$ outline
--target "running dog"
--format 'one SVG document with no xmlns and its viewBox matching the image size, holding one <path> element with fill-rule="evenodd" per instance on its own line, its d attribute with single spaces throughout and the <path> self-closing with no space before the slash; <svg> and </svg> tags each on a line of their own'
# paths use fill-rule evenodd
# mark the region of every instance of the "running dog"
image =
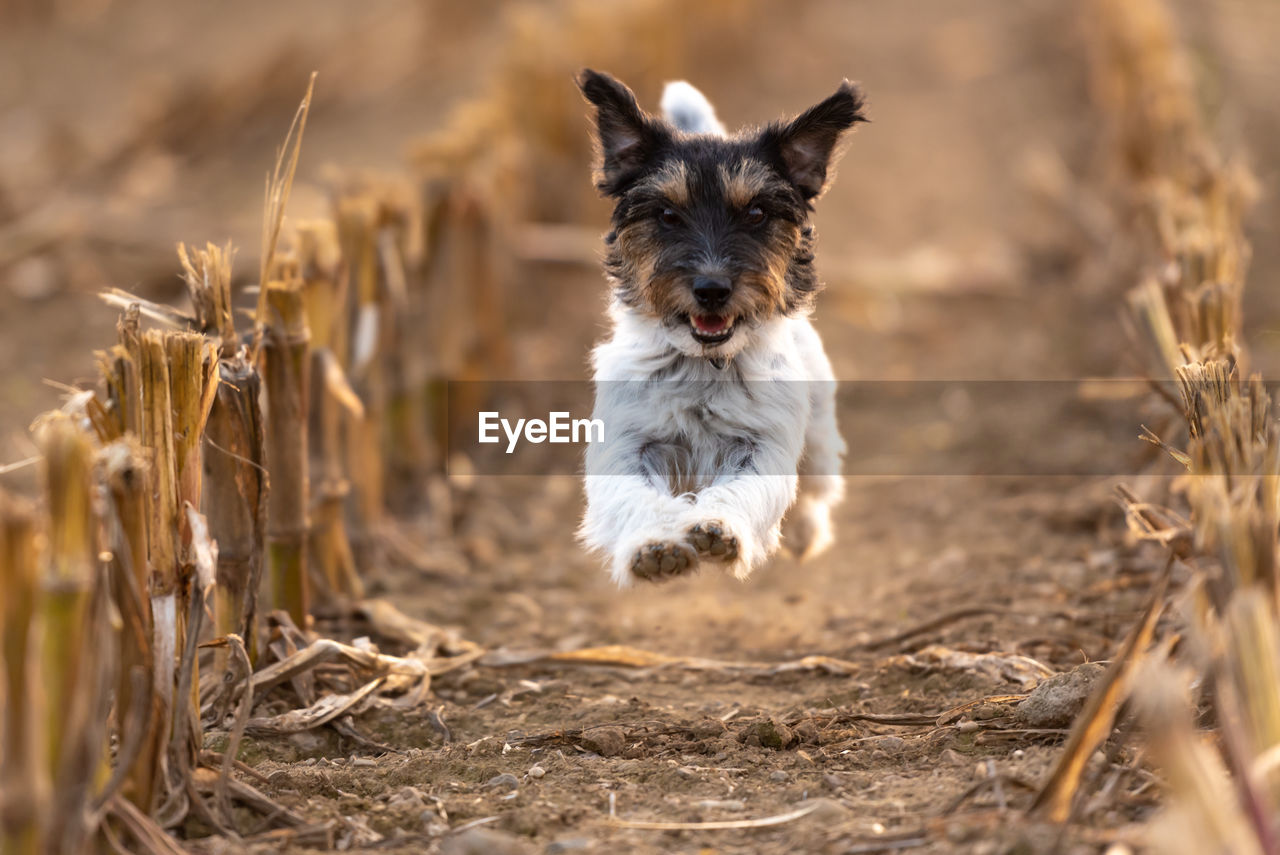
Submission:
<svg viewBox="0 0 1280 855">
<path fill-rule="evenodd" d="M 836 421 L 834 374 L 809 316 L 820 285 L 814 266 L 813 203 L 827 187 L 838 141 L 864 117 L 860 88 L 845 80 L 834 94 L 794 118 L 728 135 L 707 98 L 686 82 L 669 83 L 662 97 L 662 119 L 643 112 L 631 90 L 608 74 L 585 69 L 576 81 L 595 112 L 596 187 L 615 203 L 604 268 L 613 291 L 608 312 L 612 334 L 594 349 L 595 416 L 605 424 L 606 442 L 588 447 L 585 476 L 587 509 L 578 535 L 586 546 L 603 557 L 620 587 L 637 579 L 660 581 L 691 572 L 704 563 L 720 564 L 741 580 L 782 546 L 804 559 L 832 544 L 831 510 L 844 496 L 841 464 L 845 449 Z"/>
</svg>

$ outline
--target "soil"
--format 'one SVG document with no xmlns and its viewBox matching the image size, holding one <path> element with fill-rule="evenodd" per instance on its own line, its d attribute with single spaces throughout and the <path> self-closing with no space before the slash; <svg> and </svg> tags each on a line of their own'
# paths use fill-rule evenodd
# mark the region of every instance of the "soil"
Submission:
<svg viewBox="0 0 1280 855">
<path fill-rule="evenodd" d="M 968 474 L 852 476 L 831 552 L 802 565 L 782 556 L 744 583 L 716 573 L 618 592 L 572 539 L 582 500 L 575 477 L 485 476 L 451 487 L 452 527 L 435 514 L 401 517 L 402 538 L 431 546 L 426 568 L 393 558 L 371 587 L 406 613 L 451 628 L 492 651 L 478 665 L 439 677 L 430 709 L 371 713 L 357 724 L 383 750 L 322 729 L 290 739 L 246 741 L 243 758 L 263 777 L 262 790 L 312 820 L 335 820 L 337 850 L 368 852 L 788 853 L 1101 851 L 1109 840 L 1127 838 L 1155 808 L 1155 791 L 1138 774 L 1121 774 L 1117 797 L 1086 799 L 1077 822 L 1063 830 L 1024 815 L 1062 745 L 1064 721 L 1019 717 L 1016 703 L 1045 675 L 1108 659 L 1131 624 L 1160 557 L 1128 546 L 1112 495 L 1116 483 L 1148 482 L 1137 425 L 1149 415 L 1140 401 L 1092 414 L 1070 431 L 1033 383 L 1004 403 L 988 434 L 958 442 L 965 409 L 859 411 L 856 396 L 843 415 L 846 426 L 911 438 Z M 831 194 L 819 203 L 819 265 L 830 284 L 815 318 L 841 379 L 1066 381 L 1128 373 L 1118 305 L 1128 272 L 1124 252 L 1033 192 L 1045 164 L 1061 164 L 1084 197 L 1104 205 L 1098 120 L 1089 104 L 1082 49 L 1070 4 L 981 0 L 862 4 L 813 1 L 764 12 L 750 55 L 696 77 L 731 125 L 799 110 L 849 75 L 867 87 L 873 123 L 857 132 Z M 392 167 L 409 138 L 442 122 L 448 104 L 466 95 L 501 42 L 495 28 L 432 3 L 410 16 L 340 5 L 230 3 L 216 21 L 164 18 L 166 36 L 144 46 L 133 27 L 159 3 L 111 3 L 92 31 L 33 23 L 20 56 L 0 48 L 0 60 L 30 74 L 66 59 L 60 80 L 0 99 L 8 114 L 88 133 L 113 121 L 82 109 L 85 99 L 124 104 L 151 67 L 186 52 L 181 81 L 227 76 L 281 56 L 342 83 L 318 103 L 306 143 L 296 216 L 322 208 L 321 163 Z M 7 462 L 32 453 L 21 428 L 57 395 L 38 381 L 91 377 L 90 349 L 110 343 L 114 317 L 89 296 L 105 281 L 174 296 L 172 241 L 235 238 L 251 268 L 262 173 L 297 95 L 264 95 L 210 142 L 178 137 L 151 160 L 80 154 L 91 167 L 56 186 L 66 198 L 105 206 L 123 193 L 122 161 L 172 176 L 129 202 L 130 238 L 61 238 L 19 267 L 5 262 L 0 290 L 0 448 Z M 511 331 L 527 379 L 582 379 L 588 345 L 600 334 L 601 279 L 595 269 L 541 264 L 529 270 L 530 304 Z M 1237 0 L 1191 41 L 1216 83 L 1214 101 L 1242 144 L 1265 139 L 1279 120 L 1259 53 L 1226 49 L 1280 35 L 1280 17 L 1263 4 Z M 1023 449 L 1117 432 L 1133 444 L 1116 450 L 1114 475 L 1070 476 L 1025 471 Z M 608 644 L 685 658 L 664 666 L 556 663 L 547 654 Z M 36 207 L 12 131 L 0 158 L 9 222 Z M 813 812 L 774 827 L 685 830 L 627 829 L 609 821 L 738 821 L 779 816 L 803 808 Z M 202 840 L 198 852 L 303 851 L 290 843 Z M 1133 757 L 1120 748 L 1091 762 L 1088 794 Z M 1280 314 L 1275 296 L 1253 296 L 1248 326 L 1260 332 Z M 1276 274 L 1280 256 L 1262 246 L 1254 281 Z M 1261 369 L 1275 361 L 1274 339 L 1256 335 Z M 1280 153 L 1255 146 L 1264 179 Z M 220 35 L 234 45 L 235 63 L 216 54 Z M 1211 14 L 1180 2 L 1184 23 Z M 636 85 L 653 102 L 661 75 Z M 1274 225 L 1275 204 L 1264 201 L 1259 222 Z M 4 486 L 23 489 L 31 473 L 15 472 Z M 295 30 L 293 14 L 306 5 L 309 25 Z"/>
</svg>

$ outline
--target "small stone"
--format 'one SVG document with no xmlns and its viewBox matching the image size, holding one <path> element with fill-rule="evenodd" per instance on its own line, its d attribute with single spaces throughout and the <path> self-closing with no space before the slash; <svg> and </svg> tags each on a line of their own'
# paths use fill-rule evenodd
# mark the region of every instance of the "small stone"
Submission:
<svg viewBox="0 0 1280 855">
<path fill-rule="evenodd" d="M 583 747 L 598 754 L 603 757 L 612 757 L 621 753 L 626 745 L 626 739 L 624 731 L 619 727 L 601 727 L 585 731 L 580 740 Z"/>
<path fill-rule="evenodd" d="M 785 782 L 790 778 L 787 772 L 783 770 L 777 770 L 770 773 L 769 780 L 776 783 L 781 783 Z"/>
<path fill-rule="evenodd" d="M 546 770 L 539 765 L 534 765 L 528 770 L 527 775 L 529 778 L 540 779 L 546 775 Z"/>
<path fill-rule="evenodd" d="M 725 724 L 717 719 L 708 718 L 699 721 L 693 724 L 690 729 L 694 738 L 703 739 L 718 737 L 724 735 L 727 729 Z"/>
<path fill-rule="evenodd" d="M 789 727 L 774 718 L 769 718 L 756 723 L 750 726 L 747 731 L 745 740 L 748 744 L 757 743 L 763 747 L 780 750 L 790 747 L 795 742 L 795 736 Z"/>
<path fill-rule="evenodd" d="M 406 786 L 397 791 L 388 799 L 386 807 L 393 810 L 409 810 L 420 811 L 425 808 L 426 802 L 421 792 L 414 787 Z"/>
<path fill-rule="evenodd" d="M 835 774 L 828 773 L 823 775 L 823 783 L 830 789 L 834 791 L 840 791 L 843 787 L 843 781 Z"/>
<path fill-rule="evenodd" d="M 440 849 L 440 855 L 530 855 L 534 850 L 527 842 L 513 835 L 493 829 L 476 827 L 446 838 Z"/>
<path fill-rule="evenodd" d="M 1040 682 L 1015 709 L 1015 716 L 1024 726 L 1038 728 L 1068 728 L 1082 709 L 1093 689 L 1107 669 L 1100 663 L 1086 663 L 1067 672 L 1050 677 Z"/>
<path fill-rule="evenodd" d="M 877 749 L 883 751 L 887 754 L 895 754 L 901 752 L 906 744 L 906 740 L 901 737 L 890 735 L 883 735 L 867 740 L 866 745 L 868 749 Z"/>
<path fill-rule="evenodd" d="M 484 786 L 485 789 L 495 789 L 514 790 L 519 787 L 519 780 L 513 775 L 509 773 L 503 773 L 493 777 L 486 782 Z"/>
<path fill-rule="evenodd" d="M 498 737 L 492 736 L 487 736 L 467 745 L 468 752 L 475 756 L 493 756 L 503 754 L 504 740 Z"/>
<path fill-rule="evenodd" d="M 545 850 L 546 855 L 560 855 L 561 853 L 574 852 L 588 849 L 592 846 L 592 842 L 589 838 L 581 837 L 576 837 L 572 838 L 564 838 L 553 841 L 548 844 Z"/>
<path fill-rule="evenodd" d="M 820 731 L 814 722 L 810 720 L 800 721 L 792 730 L 798 742 L 806 744 L 818 744 L 820 741 Z"/>
</svg>

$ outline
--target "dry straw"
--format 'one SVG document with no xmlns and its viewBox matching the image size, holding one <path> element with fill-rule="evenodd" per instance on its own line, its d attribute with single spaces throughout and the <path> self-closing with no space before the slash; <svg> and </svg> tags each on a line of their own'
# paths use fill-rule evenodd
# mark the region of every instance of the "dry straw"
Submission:
<svg viewBox="0 0 1280 855">
<path fill-rule="evenodd" d="M 1086 6 L 1094 90 L 1108 124 L 1122 205 L 1132 214 L 1133 236 L 1145 250 L 1140 284 L 1127 295 L 1132 328 L 1152 377 L 1166 384 L 1165 399 L 1176 404 L 1186 428 L 1180 438 L 1161 439 L 1148 429 L 1145 438 L 1163 447 L 1188 473 L 1178 482 L 1186 513 L 1142 501 L 1125 489 L 1120 496 L 1136 538 L 1160 543 L 1188 574 L 1178 613 L 1169 609 L 1162 582 L 1152 593 L 1143 626 L 1151 630 L 1162 613 L 1186 634 L 1173 661 L 1165 657 L 1178 635 L 1154 645 L 1155 631 L 1134 634 L 1113 663 L 1110 675 L 1076 724 L 1064 753 L 1036 805 L 1058 821 L 1070 816 L 1083 762 L 1108 735 L 1121 702 L 1131 696 L 1149 748 L 1170 789 L 1170 805 L 1149 829 L 1153 852 L 1280 852 L 1274 819 L 1280 809 L 1280 779 L 1273 759 L 1280 751 L 1280 598 L 1276 569 L 1280 448 L 1272 402 L 1259 377 L 1243 378 L 1248 359 L 1241 336 L 1241 298 L 1249 254 L 1241 223 L 1253 191 L 1248 173 L 1221 160 L 1201 122 L 1186 61 L 1161 0 L 1093 0 Z M 1213 739 L 1192 724 L 1206 705 L 1217 728 Z"/>
<path fill-rule="evenodd" d="M 292 254 L 280 251 L 286 206 L 311 96 L 310 85 L 268 182 L 258 303 L 248 336 L 237 330 L 230 247 L 177 248 L 192 309 L 188 313 L 112 289 L 103 300 L 122 310 L 117 344 L 98 355 L 102 391 L 74 393 L 64 409 L 41 418 L 36 431 L 46 478 L 46 499 L 39 513 L 0 495 L 0 580 L 7 590 L 0 611 L 5 707 L 0 726 L 0 839 L 6 852 L 86 851 L 99 847 L 169 853 L 182 851 L 165 829 L 205 830 L 238 841 L 249 826 L 267 834 L 283 830 L 298 844 L 332 846 L 336 826 L 310 823 L 233 774 L 242 738 L 330 727 L 361 744 L 377 746 L 356 726 L 354 716 L 377 705 L 409 708 L 427 701 L 432 676 L 475 660 L 480 648 L 364 597 L 363 571 L 346 536 L 349 517 L 370 546 L 382 536 L 388 414 L 401 390 L 405 351 L 395 322 L 409 299 L 414 220 L 395 193 L 365 197 L 358 207 L 371 216 L 302 228 Z M 404 655 L 319 638 L 312 630 L 314 599 Z M 420 426 L 401 413 L 397 430 L 406 435 Z M 283 713 L 254 716 L 262 702 Z"/>
</svg>

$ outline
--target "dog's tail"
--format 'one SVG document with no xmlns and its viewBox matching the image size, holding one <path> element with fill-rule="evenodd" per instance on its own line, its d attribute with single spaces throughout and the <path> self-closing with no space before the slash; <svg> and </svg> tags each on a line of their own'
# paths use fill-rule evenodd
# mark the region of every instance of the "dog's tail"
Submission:
<svg viewBox="0 0 1280 855">
<path fill-rule="evenodd" d="M 724 136 L 726 132 L 724 127 L 718 119 L 713 106 L 699 90 L 684 80 L 666 83 L 661 100 L 661 108 L 667 120 L 679 130 L 690 133 L 710 134 Z"/>
</svg>

